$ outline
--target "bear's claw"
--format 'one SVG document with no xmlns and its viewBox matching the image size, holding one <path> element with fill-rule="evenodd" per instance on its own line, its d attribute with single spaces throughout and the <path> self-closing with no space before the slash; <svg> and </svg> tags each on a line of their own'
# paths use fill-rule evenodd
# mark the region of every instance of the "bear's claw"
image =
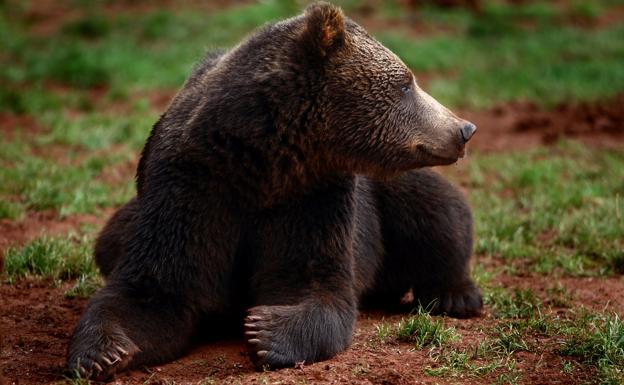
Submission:
<svg viewBox="0 0 624 385">
<path fill-rule="evenodd" d="M 109 379 L 119 370 L 127 366 L 135 353 L 140 350 L 130 341 L 115 341 L 113 336 L 107 336 L 96 340 L 97 342 L 91 346 L 82 348 L 88 343 L 73 348 L 68 359 L 68 365 L 69 369 L 72 374 L 78 374 L 82 377 L 90 378 L 99 381 L 103 381 Z M 125 347 L 121 345 L 125 343 Z"/>
<path fill-rule="evenodd" d="M 249 314 L 245 320 L 245 335 L 247 339 L 247 343 L 250 353 L 250 358 L 259 371 L 268 367 L 273 368 L 288 366 L 292 360 L 289 357 L 287 353 L 289 350 L 286 342 L 278 330 L 284 327 L 283 318 L 279 320 L 280 316 L 272 316 L 269 306 L 258 306 L 248 310 Z"/>
</svg>

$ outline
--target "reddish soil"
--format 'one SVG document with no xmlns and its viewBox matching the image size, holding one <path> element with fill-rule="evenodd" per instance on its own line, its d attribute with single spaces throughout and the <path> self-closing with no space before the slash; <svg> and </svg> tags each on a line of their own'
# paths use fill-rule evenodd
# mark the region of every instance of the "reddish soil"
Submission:
<svg viewBox="0 0 624 385">
<path fill-rule="evenodd" d="M 493 152 L 524 150 L 543 144 L 551 144 L 562 138 L 572 138 L 583 142 L 589 145 L 603 148 L 620 149 L 624 148 L 624 94 L 607 102 L 599 103 L 581 103 L 566 105 L 560 105 L 551 110 L 541 110 L 531 103 L 512 103 L 496 107 L 486 111 L 460 111 L 458 115 L 475 123 L 478 128 L 478 132 L 470 143 L 472 149 L 483 152 Z"/>
<path fill-rule="evenodd" d="M 38 236 L 43 234 L 52 236 L 61 234 L 65 234 L 71 231 L 78 232 L 81 225 L 94 225 L 98 227 L 102 226 L 107 217 L 114 211 L 108 208 L 97 215 L 90 215 L 86 214 L 70 216 L 60 219 L 56 213 L 51 211 L 33 212 L 28 212 L 24 219 L 17 221 L 13 221 L 6 219 L 0 219 L 0 260 L 5 249 L 10 246 L 17 247 L 24 244 Z"/>
<path fill-rule="evenodd" d="M 376 326 L 381 322 L 396 323 L 402 316 L 373 312 L 363 312 L 358 319 L 352 347 L 329 361 L 271 372 L 259 373 L 254 371 L 246 355 L 245 346 L 241 340 L 229 340 L 221 342 L 201 344 L 184 357 L 169 364 L 137 370 L 119 375 L 116 382 L 127 384 L 164 384 L 168 381 L 179 383 L 198 383 L 202 380 L 212 380 L 218 383 L 270 383 L 293 384 L 299 383 L 350 384 L 417 384 L 450 383 L 476 384 L 493 382 L 499 372 L 480 378 L 465 377 L 449 378 L 428 377 L 421 370 L 437 364 L 429 358 L 429 351 L 413 349 L 410 344 L 381 343 L 376 336 Z M 65 350 L 73 327 L 76 323 L 86 303 L 84 299 L 64 299 L 62 293 L 71 285 L 66 283 L 55 289 L 50 282 L 27 280 L 13 285 L 0 286 L 0 313 L 4 343 L 1 356 L 4 374 L 11 384 L 27 384 L 48 383 L 63 379 Z M 526 342 L 539 353 L 519 353 L 515 355 L 522 378 L 521 384 L 556 383 L 572 384 L 582 379 L 589 380 L 591 373 L 583 373 L 578 367 L 573 374 L 561 374 L 561 357 L 553 353 L 559 345 L 555 338 L 536 335 Z M 591 286 L 592 279 L 563 279 L 563 284 L 571 289 L 571 301 L 601 310 L 622 312 L 624 305 L 622 301 L 614 303 L 612 293 L 623 292 L 624 279 L 599 279 Z M 446 326 L 453 326 L 462 337 L 457 346 L 471 349 L 487 335 L 487 328 L 496 324 L 487 308 L 482 318 L 467 320 L 445 319 Z M 503 277 L 503 285 L 513 287 L 533 287 L 538 296 L 545 295 L 543 288 L 549 283 L 547 277 Z M 563 315 L 564 309 L 554 308 L 553 312 Z"/>
<path fill-rule="evenodd" d="M 565 301 L 571 304 L 581 305 L 593 311 L 624 315 L 624 297 L 612 294 L 624 292 L 624 276 L 610 278 L 598 277 L 586 277 L 582 278 L 570 277 L 558 277 L 554 282 L 548 277 L 543 277 L 534 275 L 520 276 L 514 276 L 500 275 L 497 280 L 499 284 L 503 287 L 511 289 L 531 289 L 538 297 L 545 298 L 549 297 L 547 291 L 555 287 L 555 283 L 560 284 L 562 288 L 566 288 L 569 296 Z"/>
<path fill-rule="evenodd" d="M 9 141 L 13 139 L 16 132 L 19 131 L 21 135 L 28 134 L 33 134 L 45 131 L 33 117 L 4 112 L 0 112 L 0 134 L 4 140 Z"/>
</svg>

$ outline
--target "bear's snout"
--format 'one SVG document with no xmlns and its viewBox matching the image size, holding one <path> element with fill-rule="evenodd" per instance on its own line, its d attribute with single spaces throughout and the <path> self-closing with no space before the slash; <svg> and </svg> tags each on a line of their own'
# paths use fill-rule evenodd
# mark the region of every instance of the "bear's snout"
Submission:
<svg viewBox="0 0 624 385">
<path fill-rule="evenodd" d="M 465 122 L 462 126 L 460 130 L 461 138 L 463 142 L 463 143 L 467 143 L 475 133 L 477 130 L 477 126 L 470 122 Z"/>
</svg>

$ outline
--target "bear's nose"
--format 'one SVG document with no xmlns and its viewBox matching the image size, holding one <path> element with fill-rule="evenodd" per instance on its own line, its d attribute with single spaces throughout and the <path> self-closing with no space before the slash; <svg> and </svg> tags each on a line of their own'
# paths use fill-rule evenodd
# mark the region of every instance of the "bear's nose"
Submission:
<svg viewBox="0 0 624 385">
<path fill-rule="evenodd" d="M 477 128 L 475 125 L 469 122 L 467 122 L 462 126 L 461 130 L 460 128 L 462 138 L 464 142 L 468 142 L 474 134 L 476 132 Z"/>
</svg>

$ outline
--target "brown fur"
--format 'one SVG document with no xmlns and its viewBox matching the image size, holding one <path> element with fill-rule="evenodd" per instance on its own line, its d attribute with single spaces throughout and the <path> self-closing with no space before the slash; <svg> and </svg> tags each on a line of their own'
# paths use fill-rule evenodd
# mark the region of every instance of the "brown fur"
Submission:
<svg viewBox="0 0 624 385">
<path fill-rule="evenodd" d="M 143 151 L 137 172 L 137 195 L 111 218 L 96 241 L 96 259 L 108 283 L 93 296 L 73 334 L 68 353 L 68 367 L 97 378 L 106 378 L 123 369 L 169 361 L 183 354 L 192 344 L 196 335 L 220 325 L 242 323 L 251 358 L 258 368 L 290 366 L 299 361 L 311 362 L 330 358 L 349 345 L 359 304 L 397 308 L 438 301 L 434 311 L 460 317 L 477 315 L 481 307 L 481 295 L 469 277 L 468 266 L 472 245 L 472 217 L 463 195 L 441 177 L 423 167 L 456 162 L 475 127 L 457 117 L 419 89 L 410 71 L 398 58 L 332 5 L 320 3 L 310 6 L 304 14 L 263 28 L 231 51 L 210 55 L 198 66 L 152 130 Z M 401 305 L 401 299 L 409 289 L 415 294 L 412 303 Z"/>
<path fill-rule="evenodd" d="M 305 45 L 313 49 L 313 57 L 317 54 L 322 58 L 327 57 L 340 46 L 344 43 L 344 14 L 337 8 L 328 8 L 319 3 L 311 6 L 307 9 L 305 14 L 309 21 L 306 26 L 303 35 L 303 39 L 308 41 Z"/>
</svg>

